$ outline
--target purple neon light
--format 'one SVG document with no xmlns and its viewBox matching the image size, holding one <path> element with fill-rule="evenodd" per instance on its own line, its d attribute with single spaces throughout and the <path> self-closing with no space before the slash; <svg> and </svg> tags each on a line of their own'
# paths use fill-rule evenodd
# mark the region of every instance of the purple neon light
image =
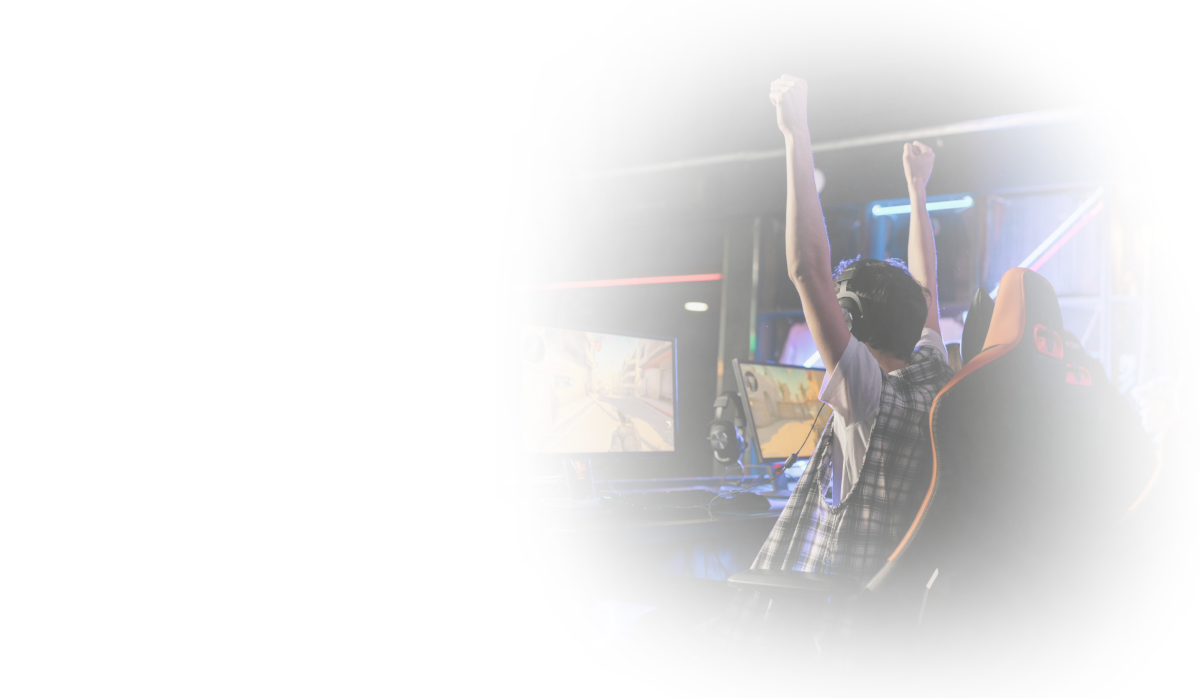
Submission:
<svg viewBox="0 0 1200 698">
<path fill-rule="evenodd" d="M 1028 267 L 1032 271 L 1036 271 L 1060 249 L 1093 218 L 1105 207 L 1105 200 L 1101 199 L 1088 213 L 1084 215 L 1081 219 L 1048 250 L 1036 261 Z"/>
</svg>

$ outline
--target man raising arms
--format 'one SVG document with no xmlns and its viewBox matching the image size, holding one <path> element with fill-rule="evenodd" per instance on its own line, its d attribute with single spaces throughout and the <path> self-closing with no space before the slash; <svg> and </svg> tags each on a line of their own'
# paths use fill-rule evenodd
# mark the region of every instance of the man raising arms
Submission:
<svg viewBox="0 0 1200 698">
<path fill-rule="evenodd" d="M 932 460 L 927 418 L 935 395 L 953 377 L 939 332 L 934 239 L 926 207 L 925 187 L 933 168 L 934 152 L 919 141 L 904 145 L 903 162 L 912 204 L 908 268 L 899 260 L 860 260 L 844 262 L 832 277 L 829 243 L 816 188 L 807 115 L 807 84 L 801 79 L 785 75 L 771 84 L 770 96 L 786 146 L 787 188 L 785 232 L 788 272 L 799 293 L 806 321 L 827 370 L 820 397 L 834 412 L 789 501 L 751 568 L 762 570 L 791 570 L 833 575 L 860 589 L 878 572 L 911 523 L 924 494 L 916 484 L 928 478 Z"/>
</svg>

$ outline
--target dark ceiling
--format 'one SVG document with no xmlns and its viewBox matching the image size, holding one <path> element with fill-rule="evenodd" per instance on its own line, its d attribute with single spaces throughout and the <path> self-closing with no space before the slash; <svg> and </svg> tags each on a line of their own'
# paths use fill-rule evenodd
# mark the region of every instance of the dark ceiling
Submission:
<svg viewBox="0 0 1200 698">
<path fill-rule="evenodd" d="M 1176 24 L 1150 6 L 1107 11 L 1095 5 L 1058 12 L 1042 2 L 1017 1 L 1000 4 L 925 2 L 916 8 L 901 4 L 794 10 L 780 17 L 773 8 L 744 5 L 715 11 L 648 2 L 536 3 L 486 10 L 480 20 L 495 29 L 478 46 L 488 58 L 463 78 L 468 85 L 481 84 L 480 98 L 468 102 L 492 145 L 487 165 L 497 186 L 490 190 L 498 246 L 538 237 L 539 245 L 524 256 L 530 281 L 552 281 L 575 256 L 575 241 L 554 239 L 535 222 L 556 221 L 559 232 L 579 192 L 556 192 L 561 208 L 533 200 L 531 181 L 619 164 L 653 162 L 672 157 L 755 148 L 778 148 L 780 140 L 767 107 L 766 90 L 727 91 L 732 86 L 772 78 L 776 72 L 815 73 L 810 103 L 816 140 L 880 130 L 889 124 L 930 124 L 1074 104 L 1108 102 L 1117 107 L 1146 154 L 1147 174 L 1156 174 L 1155 213 L 1166 212 L 1170 190 L 1178 191 L 1187 152 L 1173 141 L 1185 111 L 1177 98 L 1184 84 L 1171 57 L 1183 46 Z M 1036 36 L 1041 40 L 933 62 L 947 48 Z M 697 88 L 721 93 L 652 104 L 648 99 Z"/>
</svg>

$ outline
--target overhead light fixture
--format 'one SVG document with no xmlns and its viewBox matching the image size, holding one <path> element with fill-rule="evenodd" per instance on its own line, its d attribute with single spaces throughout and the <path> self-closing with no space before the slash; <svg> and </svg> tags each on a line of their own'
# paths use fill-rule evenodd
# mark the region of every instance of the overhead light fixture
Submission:
<svg viewBox="0 0 1200 698">
<path fill-rule="evenodd" d="M 968 208 L 974 205 L 974 199 L 970 196 L 963 197 L 965 198 L 945 201 L 928 202 L 926 206 L 927 211 L 947 210 Z M 879 216 L 911 213 L 911 204 L 889 206 L 874 205 L 871 210 L 873 216 Z"/>
<path fill-rule="evenodd" d="M 684 304 L 684 308 L 689 311 L 698 312 L 704 312 L 708 310 L 708 304 L 703 302 L 687 302 Z"/>
</svg>

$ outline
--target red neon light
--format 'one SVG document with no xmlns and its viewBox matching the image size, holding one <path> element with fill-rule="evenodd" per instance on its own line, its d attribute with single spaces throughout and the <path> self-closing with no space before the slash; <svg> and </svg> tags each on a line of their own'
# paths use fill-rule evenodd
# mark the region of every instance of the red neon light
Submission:
<svg viewBox="0 0 1200 698">
<path fill-rule="evenodd" d="M 673 276 L 664 276 L 582 281 L 560 282 L 526 286 L 526 290 L 554 290 L 624 286 L 688 282 L 715 281 L 721 280 L 722 276 L 719 272 L 718 273 L 700 274 Z"/>
<path fill-rule="evenodd" d="M 1096 215 L 1105 207 L 1105 200 L 1101 199 L 1093 209 L 1087 214 L 1069 231 L 1064 235 L 1048 250 L 1035 262 L 1028 268 L 1035 272 L 1047 261 L 1093 218 Z"/>
</svg>

